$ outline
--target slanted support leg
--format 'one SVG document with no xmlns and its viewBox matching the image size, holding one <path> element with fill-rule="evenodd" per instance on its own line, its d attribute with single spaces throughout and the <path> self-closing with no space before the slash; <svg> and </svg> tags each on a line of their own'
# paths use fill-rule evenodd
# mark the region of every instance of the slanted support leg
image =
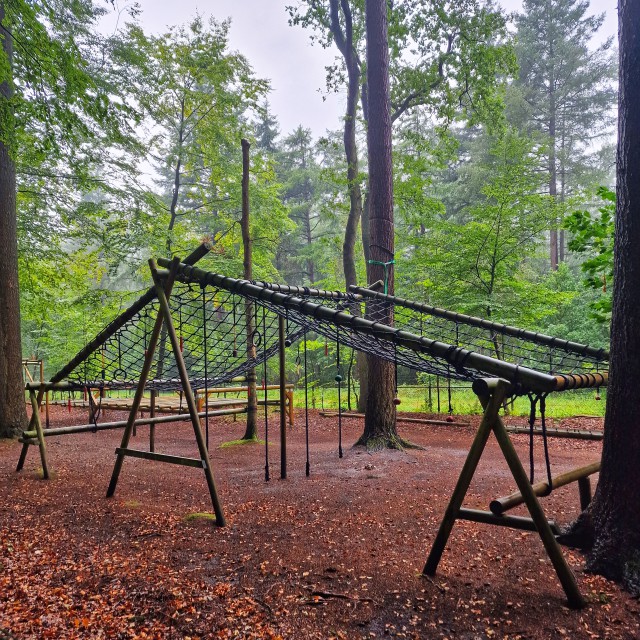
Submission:
<svg viewBox="0 0 640 640">
<path fill-rule="evenodd" d="M 132 435 L 138 410 L 141 403 L 146 385 L 153 361 L 154 354 L 158 343 L 163 323 L 163 314 L 160 310 L 156 319 L 151 335 L 141 373 L 139 382 L 136 390 L 126 426 L 122 438 L 121 445 L 117 450 L 117 456 L 107 493 L 108 498 L 114 495 L 117 484 L 124 460 L 124 455 L 121 450 L 126 450 Z M 165 287 L 162 291 L 163 297 L 166 303 L 166 296 L 170 295 L 175 279 L 175 270 L 180 261 L 174 261 L 174 265 L 167 280 Z"/>
<path fill-rule="evenodd" d="M 484 415 L 473 442 L 440 526 L 435 540 L 423 570 L 423 575 L 434 576 L 469 486 L 486 445 L 490 433 L 505 394 L 504 386 L 499 386 L 486 403 Z"/>
<path fill-rule="evenodd" d="M 156 288 L 160 309 L 159 318 L 164 320 L 167 332 L 170 339 L 181 381 L 182 387 L 190 416 L 201 460 L 203 464 L 205 476 L 216 519 L 216 525 L 222 527 L 226 525 L 225 519 L 212 471 L 209 454 L 207 449 L 198 414 L 195 398 L 191 387 L 185 362 L 180 347 L 180 343 L 175 330 L 167 297 L 160 281 L 154 261 L 150 261 L 150 267 Z M 173 261 L 177 269 L 178 262 Z"/>
<path fill-rule="evenodd" d="M 542 508 L 531 486 L 530 482 L 503 423 L 498 415 L 492 429 L 494 433 L 520 491 L 543 544 L 567 596 L 569 607 L 576 609 L 583 608 L 586 603 L 578 587 L 575 577 L 565 559 L 546 518 Z"/>
<path fill-rule="evenodd" d="M 20 472 L 24 466 L 30 445 L 29 443 L 25 442 L 23 445 L 20 455 L 18 463 L 16 468 L 16 472 Z M 33 411 L 30 420 L 29 425 L 27 430 L 32 431 L 35 427 L 36 414 Z M 41 388 L 38 393 L 37 398 L 37 405 L 41 407 L 42 399 L 45 393 L 43 388 Z M 48 396 L 48 390 L 47 393 Z"/>
<path fill-rule="evenodd" d="M 32 414 L 34 424 L 36 429 L 41 459 L 43 478 L 46 480 L 50 478 L 46 450 L 46 446 L 40 418 L 40 407 L 41 397 L 39 393 L 37 396 L 35 390 L 30 390 L 30 398 L 33 412 Z"/>
</svg>

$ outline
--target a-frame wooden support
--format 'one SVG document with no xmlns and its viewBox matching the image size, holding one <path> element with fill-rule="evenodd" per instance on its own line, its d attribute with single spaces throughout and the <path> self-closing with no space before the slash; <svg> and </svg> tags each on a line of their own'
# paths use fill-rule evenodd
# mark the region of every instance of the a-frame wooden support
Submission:
<svg viewBox="0 0 640 640">
<path fill-rule="evenodd" d="M 30 445 L 38 443 L 42 467 L 42 477 L 46 480 L 50 478 L 50 474 L 48 465 L 45 441 L 41 420 L 40 409 L 45 392 L 45 384 L 41 384 L 37 394 L 34 388 L 29 388 L 29 392 L 32 411 L 28 430 L 36 429 L 36 439 L 30 438 L 23 440 L 23 444 L 16 470 L 18 472 L 22 470 L 25 462 L 28 451 Z"/>
<path fill-rule="evenodd" d="M 209 456 L 199 419 L 196 403 L 190 384 L 186 366 L 180 348 L 179 340 L 175 330 L 168 301 L 174 284 L 177 268 L 180 263 L 179 258 L 174 258 L 163 287 L 155 262 L 151 259 L 149 263 L 159 303 L 159 310 L 149 342 L 140 378 L 120 447 L 116 449 L 116 460 L 106 497 L 113 497 L 125 456 L 133 457 L 203 468 L 215 515 L 217 526 L 225 526 L 225 520 L 212 472 Z M 179 372 L 182 388 L 193 427 L 200 458 L 187 458 L 156 453 L 151 451 L 141 451 L 128 448 L 135 421 L 150 372 L 155 351 L 157 347 L 163 323 L 165 324 Z"/>
<path fill-rule="evenodd" d="M 442 521 L 435 540 L 423 570 L 423 575 L 434 576 L 455 522 L 458 519 L 475 521 L 521 529 L 537 531 L 567 596 L 569 607 L 578 609 L 585 606 L 585 601 L 579 590 L 575 577 L 570 569 L 554 536 L 553 525 L 546 518 L 499 414 L 500 409 L 509 389 L 509 383 L 501 379 L 477 380 L 473 387 L 484 409 L 484 414 Z M 493 432 L 531 516 L 527 518 L 510 516 L 497 516 L 490 512 L 462 508 L 462 504 L 491 432 Z"/>
</svg>

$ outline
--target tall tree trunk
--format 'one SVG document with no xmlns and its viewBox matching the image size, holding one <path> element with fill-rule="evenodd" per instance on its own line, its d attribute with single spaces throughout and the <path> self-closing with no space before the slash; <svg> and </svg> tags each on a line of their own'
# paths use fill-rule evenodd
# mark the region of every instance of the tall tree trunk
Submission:
<svg viewBox="0 0 640 640">
<path fill-rule="evenodd" d="M 554 216 L 549 238 L 550 246 L 550 266 L 553 271 L 557 270 L 558 266 L 558 236 L 557 221 L 555 213 L 557 212 L 557 178 L 556 155 L 556 113 L 555 94 L 552 85 L 549 91 L 549 158 L 548 162 L 549 180 L 549 194 L 551 197 Z M 550 85 L 553 84 L 553 75 L 552 73 Z"/>
<path fill-rule="evenodd" d="M 637 75 L 640 64 L 640 0 L 619 0 L 619 117 L 617 163 L 617 201 L 614 257 L 613 309 L 612 313 L 610 379 L 607 397 L 601 471 L 593 502 L 573 525 L 569 535 L 580 536 L 567 541 L 582 543 L 582 547 L 591 548 L 587 563 L 588 569 L 625 584 L 635 595 L 640 595 L 640 493 L 637 488 L 640 477 L 640 400 L 637 389 L 640 378 L 640 253 L 640 123 L 640 86 Z"/>
<path fill-rule="evenodd" d="M 392 164 L 392 126 L 390 109 L 389 60 L 387 32 L 387 0 L 366 0 L 367 66 L 369 113 L 367 138 L 369 166 L 369 214 L 370 234 L 369 243 L 370 259 L 376 263 L 368 265 L 368 277 L 370 281 L 385 278 L 385 268 L 380 263 L 389 263 L 394 257 L 393 193 Z M 368 355 L 369 383 L 364 431 L 358 443 L 371 448 L 402 447 L 396 428 L 396 408 L 394 402 L 394 363 Z M 393 313 L 390 307 L 370 318 L 388 324 L 393 324 Z M 388 291 L 393 294 L 393 266 L 389 265 L 387 276 Z"/>
<path fill-rule="evenodd" d="M 250 144 L 246 139 L 242 139 L 243 176 L 242 181 L 242 207 L 241 228 L 243 243 L 243 263 L 244 279 L 252 280 L 252 244 L 250 232 L 249 213 L 249 185 L 250 169 L 249 152 Z M 250 368 L 247 372 L 248 398 L 247 417 L 246 429 L 243 438 L 247 440 L 257 439 L 257 410 L 258 412 L 256 381 L 256 368 Z M 253 302 L 245 301 L 245 316 L 247 351 L 247 359 L 256 358 L 256 348 L 254 344 L 254 306 Z"/>
<path fill-rule="evenodd" d="M 14 130 L 14 117 L 11 102 L 13 90 L 10 82 L 5 82 L 0 85 L 0 115 L 4 130 L 3 134 L 4 140 L 0 140 L 0 280 L 0 364 L 0 437 L 14 437 L 26 426 L 26 415 L 22 365 L 19 295 L 17 238 L 16 185 L 16 172 L 9 146 L 12 142 Z M 11 68 L 12 60 L 12 40 L 5 27 L 6 21 L 4 3 L 0 0 L 0 20 L 3 49 Z"/>
<path fill-rule="evenodd" d="M 343 136 L 343 141 L 347 165 L 347 182 L 350 207 L 343 244 L 343 269 L 345 277 L 345 288 L 357 284 L 355 249 L 358 225 L 363 215 L 362 194 L 358 176 L 359 170 L 359 163 L 356 139 L 357 105 L 360 96 L 365 117 L 367 116 L 368 102 L 366 87 L 361 87 L 361 66 L 356 52 L 353 47 L 353 28 L 352 15 L 349 0 L 330 0 L 330 29 L 337 47 L 343 57 L 348 75 L 347 98 Z M 364 412 L 366 402 L 368 385 L 367 359 L 360 353 L 357 357 L 358 377 L 360 381 L 359 410 Z M 369 238 L 363 234 L 365 246 Z M 340 21 L 340 15 L 343 15 L 343 27 Z"/>
</svg>

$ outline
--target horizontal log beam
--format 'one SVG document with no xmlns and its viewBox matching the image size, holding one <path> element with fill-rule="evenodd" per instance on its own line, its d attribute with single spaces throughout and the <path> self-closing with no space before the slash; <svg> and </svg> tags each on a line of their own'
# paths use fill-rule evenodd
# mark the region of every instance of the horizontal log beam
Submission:
<svg viewBox="0 0 640 640">
<path fill-rule="evenodd" d="M 77 425 L 66 427 L 51 428 L 42 430 L 45 437 L 53 436 L 57 436 L 122 428 L 127 425 L 127 420 L 123 420 L 106 423 Z M 173 414 L 140 419 L 134 421 L 135 426 L 151 425 L 184 421 L 188 421 L 191 419 L 190 414 Z M 238 407 L 198 413 L 198 417 L 202 418 L 246 413 L 246 407 Z M 37 437 L 36 431 L 25 431 L 22 435 L 22 439 L 27 440 Z"/>
<path fill-rule="evenodd" d="M 465 422 L 458 422 L 442 420 L 435 420 L 423 418 L 407 417 L 401 416 L 403 415 L 397 412 L 396 419 L 399 422 L 444 426 L 469 426 L 469 423 Z M 345 418 L 365 418 L 365 413 L 349 412 L 342 412 L 341 415 Z M 322 411 L 319 415 L 323 417 L 335 417 L 339 415 L 337 411 Z"/>
<path fill-rule="evenodd" d="M 599 430 L 595 431 L 566 429 L 546 427 L 545 433 L 539 426 L 533 429 L 534 435 L 541 436 L 545 434 L 549 437 L 584 440 L 592 440 L 599 441 L 603 439 L 603 431 Z M 506 426 L 506 430 L 510 433 L 517 434 L 524 434 L 528 435 L 531 432 L 529 427 Z"/>
<path fill-rule="evenodd" d="M 458 512 L 457 518 L 460 519 L 479 523 L 503 526 L 515 529 L 535 532 L 537 529 L 535 524 L 531 517 L 505 515 L 497 516 L 491 512 L 473 509 L 461 508 Z M 552 533 L 559 536 L 560 530 L 555 521 L 552 520 L 548 521 Z"/>
<path fill-rule="evenodd" d="M 183 466 L 199 468 L 206 468 L 206 462 L 201 459 L 191 458 L 138 450 L 118 447 L 116 449 L 116 453 L 126 456 Z"/>
<path fill-rule="evenodd" d="M 377 322 L 290 295 L 270 290 L 250 282 L 220 275 L 180 263 L 176 277 L 177 280 L 185 283 L 196 282 L 202 286 L 208 284 L 259 301 L 264 301 L 282 309 L 281 315 L 286 315 L 286 311 L 294 310 L 298 313 L 309 318 L 310 324 L 315 320 L 323 320 L 335 326 L 347 328 L 355 332 L 383 340 L 419 353 L 423 353 L 457 367 L 462 362 L 467 369 L 473 369 L 489 376 L 498 376 L 522 385 L 526 389 L 545 392 L 556 390 L 557 378 L 548 374 L 493 358 L 470 350 L 427 338 Z M 164 267 L 170 266 L 170 261 L 159 257 L 158 264 Z M 315 330 L 324 335 L 322 328 L 316 326 Z"/>
<path fill-rule="evenodd" d="M 569 353 L 574 353 L 592 357 L 603 362 L 609 360 L 609 352 L 604 349 L 597 348 L 563 339 L 558 338 L 480 318 L 454 312 L 394 296 L 369 289 L 350 285 L 350 291 L 365 297 L 385 300 L 397 305 L 454 322 L 473 326 L 546 346 L 563 350 Z"/>
<path fill-rule="evenodd" d="M 548 495 L 552 490 L 569 484 L 599 472 L 601 467 L 601 462 L 597 461 L 589 465 L 574 469 L 552 478 L 550 488 L 548 481 L 542 481 L 531 486 L 535 496 L 541 496 Z M 507 496 L 493 500 L 490 504 L 490 511 L 497 516 L 501 516 L 507 511 L 524 503 L 524 499 L 521 492 L 517 491 Z"/>
</svg>

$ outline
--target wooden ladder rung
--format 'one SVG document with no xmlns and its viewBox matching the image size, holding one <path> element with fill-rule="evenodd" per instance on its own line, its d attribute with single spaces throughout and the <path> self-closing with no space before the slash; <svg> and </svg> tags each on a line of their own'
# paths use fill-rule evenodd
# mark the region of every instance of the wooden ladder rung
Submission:
<svg viewBox="0 0 640 640">
<path fill-rule="evenodd" d="M 117 447 L 116 449 L 116 453 L 121 455 L 174 464 L 191 467 L 202 468 L 207 468 L 206 462 L 201 459 L 183 457 L 133 449 Z"/>
</svg>

